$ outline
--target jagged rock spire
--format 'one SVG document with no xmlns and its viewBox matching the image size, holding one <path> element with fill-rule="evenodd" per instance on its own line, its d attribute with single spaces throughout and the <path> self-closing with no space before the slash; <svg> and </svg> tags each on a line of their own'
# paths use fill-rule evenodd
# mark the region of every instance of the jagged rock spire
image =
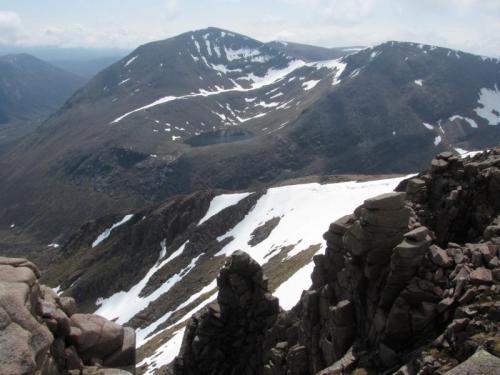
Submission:
<svg viewBox="0 0 500 375">
<path fill-rule="evenodd" d="M 191 319 L 187 327 L 180 354 L 175 360 L 174 369 L 174 375 L 194 375 L 257 374 L 261 373 L 263 361 L 262 356 L 262 344 L 266 330 L 272 326 L 276 320 L 279 310 L 279 301 L 268 292 L 267 279 L 263 276 L 262 267 L 247 254 L 241 251 L 237 251 L 228 258 L 217 279 L 219 290 L 217 302 L 210 305 Z"/>
</svg>

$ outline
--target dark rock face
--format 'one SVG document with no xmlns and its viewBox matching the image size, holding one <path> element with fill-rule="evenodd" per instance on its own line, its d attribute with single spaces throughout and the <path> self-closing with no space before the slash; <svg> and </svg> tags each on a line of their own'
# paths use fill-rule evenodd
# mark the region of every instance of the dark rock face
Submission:
<svg viewBox="0 0 500 375">
<path fill-rule="evenodd" d="M 498 236 L 498 223 L 495 219 L 500 211 L 500 164 L 498 154 L 498 149 L 478 155 L 464 164 L 459 158 L 447 152 L 440 154 L 434 160 L 431 170 L 420 174 L 407 182 L 407 188 L 408 196 L 418 217 L 422 224 L 432 228 L 436 235 L 436 243 L 445 246 L 447 242 L 457 242 L 462 243 L 478 241 L 482 238 L 487 239 Z M 441 163 L 439 169 L 435 166 L 437 162 Z M 484 229 L 491 226 L 486 233 Z M 405 188 L 401 185 L 398 190 Z"/>
<path fill-rule="evenodd" d="M 220 272 L 217 280 L 219 291 L 217 303 L 212 304 L 191 319 L 187 327 L 180 355 L 175 361 L 174 368 L 174 375 L 194 375 L 211 374 L 215 375 L 234 374 L 257 374 L 262 372 L 262 360 L 264 333 L 275 323 L 279 308 L 278 300 L 268 293 L 267 280 L 263 276 L 261 267 L 244 252 L 237 251 L 228 260 Z"/>
<path fill-rule="evenodd" d="M 185 369 L 203 368 L 207 374 L 245 372 L 268 375 L 311 375 L 342 374 L 357 371 L 364 373 L 426 374 L 447 372 L 468 358 L 479 348 L 484 348 L 494 356 L 500 356 L 500 269 L 499 265 L 500 247 L 500 148 L 461 161 L 449 153 L 440 154 L 433 162 L 431 169 L 402 183 L 395 192 L 369 199 L 353 213 L 334 222 L 324 236 L 327 243 L 325 254 L 314 256 L 313 286 L 303 293 L 299 302 L 291 311 L 281 312 L 272 326 L 267 325 L 271 319 L 261 321 L 259 327 L 266 329 L 265 336 L 259 330 L 258 341 L 252 330 L 234 332 L 231 324 L 219 322 L 223 311 L 237 311 L 248 304 L 248 298 L 237 300 L 232 297 L 238 289 L 236 280 L 248 280 L 248 275 L 230 262 L 221 273 L 219 305 L 192 319 L 177 365 L 178 374 L 195 374 Z M 227 347 L 249 348 L 241 342 L 255 344 L 253 360 L 247 360 L 243 350 L 236 351 L 243 357 L 227 357 Z M 489 357 L 488 365 L 498 365 L 498 361 Z M 257 303 L 246 311 L 251 315 Z M 239 317 L 239 322 L 248 322 L 248 318 Z M 469 365 L 478 366 L 477 361 L 471 360 Z"/>
<path fill-rule="evenodd" d="M 51 289 L 38 283 L 40 274 L 36 266 L 24 259 L 6 258 L 1 257 L 0 262 L 0 368 L 2 374 L 36 374 L 61 375 L 69 373 L 74 374 L 129 374 L 131 373 L 111 368 L 123 368 L 134 372 L 135 364 L 135 332 L 130 328 L 124 328 L 101 317 L 93 315 L 75 314 L 75 301 L 68 297 L 60 297 Z"/>
<path fill-rule="evenodd" d="M 220 250 L 224 243 L 217 241 L 217 237 L 221 236 L 243 219 L 262 194 L 254 193 L 210 218 L 201 225 L 197 225 L 208 210 L 211 200 L 223 191 L 211 190 L 173 197 L 160 205 L 133 212 L 134 216 L 129 221 L 113 230 L 112 235 L 97 246 L 92 248 L 92 244 L 103 231 L 122 219 L 124 214 L 110 216 L 86 224 L 63 246 L 59 249 L 53 258 L 51 267 L 43 274 L 44 282 L 53 285 L 60 285 L 65 294 L 75 298 L 81 312 L 95 312 L 95 301 L 101 297 L 106 298 L 121 290 L 129 290 L 133 285 L 137 284 L 158 260 L 162 242 L 165 247 L 167 256 L 187 242 L 184 252 L 177 259 L 164 267 L 164 271 L 153 277 L 144 288 L 143 295 L 148 295 L 156 289 L 168 278 L 187 266 L 193 258 L 203 254 L 211 257 Z M 163 308 L 168 308 L 165 303 L 174 302 L 179 298 L 195 293 L 198 281 L 189 288 L 183 291 L 176 297 L 169 296 L 167 301 L 157 300 L 141 313 L 142 318 L 129 322 L 131 326 L 137 329 L 143 324 L 159 319 L 162 315 Z M 220 265 L 213 268 L 213 275 L 209 282 L 217 275 Z"/>
<path fill-rule="evenodd" d="M 281 219 L 280 217 L 273 217 L 254 230 L 251 235 L 251 239 L 248 241 L 248 245 L 255 246 L 263 241 L 269 237 L 272 232 L 278 225 Z"/>
</svg>

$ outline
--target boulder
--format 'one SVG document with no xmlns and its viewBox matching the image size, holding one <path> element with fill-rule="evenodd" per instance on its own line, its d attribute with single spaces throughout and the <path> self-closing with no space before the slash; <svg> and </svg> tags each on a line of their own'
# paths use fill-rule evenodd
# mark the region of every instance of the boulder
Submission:
<svg viewBox="0 0 500 375">
<path fill-rule="evenodd" d="M 124 331 L 123 327 L 97 315 L 83 314 L 74 314 L 71 318 L 71 327 L 77 329 L 72 331 L 71 340 L 79 352 L 89 358 L 93 357 L 104 358 L 120 349 L 123 343 L 124 335 Z"/>
<path fill-rule="evenodd" d="M 480 267 L 471 272 L 469 276 L 470 278 L 471 283 L 476 284 L 491 284 L 493 281 L 492 273 L 491 270 L 481 267 Z"/>
<path fill-rule="evenodd" d="M 60 304 L 62 309 L 66 314 L 69 318 L 70 317 L 76 312 L 77 308 L 74 298 L 68 297 L 61 297 L 60 300 Z"/>
<path fill-rule="evenodd" d="M 496 357 L 484 350 L 481 349 L 477 351 L 470 357 L 467 360 L 445 373 L 447 375 L 459 375 L 468 374 L 481 375 L 485 375 L 500 374 L 500 358 Z"/>
<path fill-rule="evenodd" d="M 432 262 L 441 267 L 451 267 L 453 264 L 453 260 L 448 256 L 447 252 L 436 245 L 432 245 L 429 249 L 430 251 L 430 255 Z"/>
<path fill-rule="evenodd" d="M 391 193 L 387 193 L 368 199 L 364 201 L 364 208 L 371 210 L 398 210 L 403 208 L 405 200 L 405 193 L 399 192 L 393 192 Z"/>
<path fill-rule="evenodd" d="M 136 344 L 135 339 L 135 331 L 129 327 L 125 327 L 124 332 L 122 345 L 119 349 L 104 360 L 103 365 L 109 367 L 124 367 L 129 366 L 136 363 L 136 359 L 135 357 L 136 353 L 135 348 Z"/>
<path fill-rule="evenodd" d="M 68 297 L 60 298 L 51 288 L 38 284 L 39 270 L 31 263 L 23 259 L 0 258 L 0 373 L 8 375 L 27 374 L 82 374 L 126 374 L 118 370 L 84 367 L 93 363 L 102 363 L 107 360 L 109 365 L 124 367 L 135 367 L 135 332 L 129 328 L 125 330 L 121 327 L 99 316 L 84 314 L 74 314 L 76 308 L 74 300 Z"/>
</svg>

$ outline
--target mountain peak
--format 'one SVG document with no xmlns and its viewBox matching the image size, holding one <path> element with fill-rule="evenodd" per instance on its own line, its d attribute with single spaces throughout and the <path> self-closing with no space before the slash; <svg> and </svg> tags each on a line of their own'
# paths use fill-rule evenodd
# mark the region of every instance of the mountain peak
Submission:
<svg viewBox="0 0 500 375">
<path fill-rule="evenodd" d="M 372 47 L 372 49 L 386 49 L 391 48 L 408 49 L 419 50 L 423 53 L 426 53 L 434 51 L 445 52 L 448 54 L 461 54 L 475 56 L 475 55 L 462 51 L 439 46 L 422 43 L 406 41 L 401 41 L 391 40 L 393 41 L 388 41 Z"/>
<path fill-rule="evenodd" d="M 208 39 L 233 38 L 241 38 L 251 40 L 251 38 L 235 32 L 228 30 L 215 27 L 206 27 L 208 28 L 199 29 L 190 31 L 182 35 L 198 37 L 203 37 L 204 39 Z"/>
<path fill-rule="evenodd" d="M 29 61 L 34 62 L 45 63 L 45 62 L 30 54 L 24 53 L 20 53 L 16 54 L 9 54 L 1 56 L 0 57 L 0 61 L 4 62 L 13 63 L 19 61 Z"/>
</svg>

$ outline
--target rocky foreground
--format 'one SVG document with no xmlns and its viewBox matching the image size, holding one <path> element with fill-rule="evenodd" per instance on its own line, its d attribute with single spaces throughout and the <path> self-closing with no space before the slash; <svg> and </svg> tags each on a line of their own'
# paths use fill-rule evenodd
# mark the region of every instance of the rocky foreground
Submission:
<svg viewBox="0 0 500 375">
<path fill-rule="evenodd" d="M 180 353 L 171 365 L 157 371 L 177 375 L 322 375 L 345 374 L 500 374 L 500 148 L 464 160 L 446 152 L 438 155 L 428 170 L 403 182 L 395 192 L 368 199 L 351 214 L 333 222 L 324 236 L 328 246 L 324 254 L 316 255 L 311 288 L 303 293 L 297 305 L 290 311 L 281 310 L 260 265 L 244 252 L 238 251 L 228 257 L 217 279 L 218 299 L 193 316 L 187 326 Z M 135 335 L 132 328 L 124 328 L 97 315 L 77 314 L 74 299 L 62 296 L 38 282 L 39 272 L 36 266 L 24 259 L 0 258 L 0 375 L 47 374 L 124 375 L 135 371 Z"/>
<path fill-rule="evenodd" d="M 96 315 L 76 313 L 76 305 L 74 299 L 69 297 L 60 297 L 50 288 L 37 282 L 41 274 L 34 264 L 24 259 L 8 258 L 0 257 L 0 374 L 7 375 L 40 374 L 47 375 L 125 375 L 135 371 L 135 333 L 133 329 L 120 326 Z"/>
<path fill-rule="evenodd" d="M 463 161 L 450 153 L 439 154 L 430 169 L 404 182 L 395 192 L 369 199 L 351 215 L 342 218 L 333 223 L 325 234 L 328 247 L 324 255 L 316 255 L 312 287 L 303 293 L 299 303 L 290 311 L 279 311 L 279 304 L 268 291 L 266 280 L 259 265 L 243 252 L 236 252 L 226 262 L 218 278 L 219 293 L 217 301 L 192 317 L 188 325 L 180 353 L 168 371 L 176 375 L 227 374 L 301 375 L 366 374 L 500 374 L 500 148 Z"/>
</svg>

